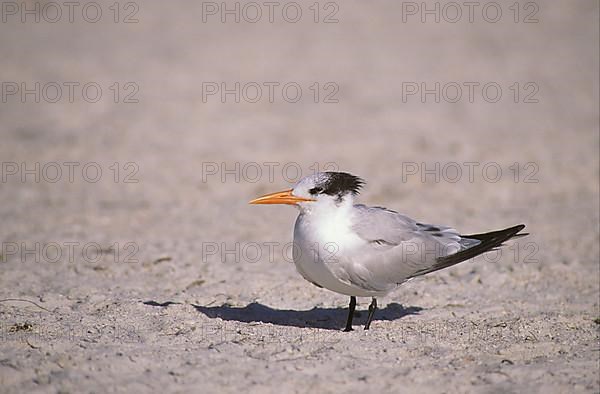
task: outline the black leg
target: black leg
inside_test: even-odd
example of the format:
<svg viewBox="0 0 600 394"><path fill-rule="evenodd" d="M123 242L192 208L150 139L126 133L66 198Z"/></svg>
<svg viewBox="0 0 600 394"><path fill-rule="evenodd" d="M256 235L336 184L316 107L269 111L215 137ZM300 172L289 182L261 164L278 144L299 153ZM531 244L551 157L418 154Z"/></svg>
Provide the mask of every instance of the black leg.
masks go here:
<svg viewBox="0 0 600 394"><path fill-rule="evenodd" d="M375 311L377 308L377 301L375 297L373 297L372 300L372 302L369 307L369 311L367 321L365 325L364 330L369 330Z"/></svg>
<svg viewBox="0 0 600 394"><path fill-rule="evenodd" d="M348 317L345 329L343 330L344 332L353 331L352 326L353 316L355 311L356 305L356 298L355 296L351 296L350 300Z"/></svg>

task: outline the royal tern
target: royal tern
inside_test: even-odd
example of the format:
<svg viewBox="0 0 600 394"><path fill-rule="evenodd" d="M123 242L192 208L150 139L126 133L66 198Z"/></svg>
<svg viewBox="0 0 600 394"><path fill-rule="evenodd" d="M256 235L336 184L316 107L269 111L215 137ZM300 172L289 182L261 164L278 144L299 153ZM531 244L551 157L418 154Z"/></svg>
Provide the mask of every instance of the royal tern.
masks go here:
<svg viewBox="0 0 600 394"><path fill-rule="evenodd" d="M357 296L372 297L367 320L364 329L368 331L377 305L377 297L385 295L409 279L448 267L494 249L510 238L527 234L519 233L526 225L520 224L503 230L471 235L461 235L452 227L421 223L392 210L380 207L371 207L355 203L355 197L365 182L360 178L344 172L322 172L303 178L291 189L266 195L252 200L249 204L287 204L296 206L300 212L294 227L293 258L298 272L308 281L319 287L350 296L349 313L344 331L351 331Z"/></svg>

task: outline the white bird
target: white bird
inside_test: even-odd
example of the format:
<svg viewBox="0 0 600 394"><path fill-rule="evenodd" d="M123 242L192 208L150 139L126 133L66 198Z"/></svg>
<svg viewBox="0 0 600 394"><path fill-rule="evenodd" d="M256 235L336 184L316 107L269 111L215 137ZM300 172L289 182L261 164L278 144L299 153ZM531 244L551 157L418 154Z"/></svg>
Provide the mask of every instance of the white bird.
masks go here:
<svg viewBox="0 0 600 394"><path fill-rule="evenodd" d="M420 223L395 211L380 207L370 207L355 203L355 197L365 182L360 178L344 172L322 172L303 178L291 189L266 195L252 200L249 204L288 204L296 206L300 212L294 228L293 258L298 272L309 282L338 293L350 296L349 313L344 331L351 331L357 296L372 297L367 320L364 329L369 330L377 304L377 297L387 294L409 279L448 267L494 249L510 238L527 234L517 234L526 226L521 224L503 230L471 235L461 235L452 227Z"/></svg>

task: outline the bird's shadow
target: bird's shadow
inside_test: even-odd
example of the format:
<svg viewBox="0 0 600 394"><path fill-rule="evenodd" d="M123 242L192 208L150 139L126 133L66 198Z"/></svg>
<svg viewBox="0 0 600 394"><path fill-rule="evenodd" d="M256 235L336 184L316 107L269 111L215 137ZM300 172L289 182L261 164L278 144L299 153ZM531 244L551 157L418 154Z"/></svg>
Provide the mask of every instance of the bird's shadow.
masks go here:
<svg viewBox="0 0 600 394"><path fill-rule="evenodd" d="M191 304L196 310L210 318L218 318L248 323L253 322L261 322L284 326L293 326L303 328L318 328L334 330L338 330L345 325L348 308L324 308L316 307L310 310L301 311L282 309L276 309L254 302L242 307L236 307L226 304L219 306L204 306ZM423 308L414 306L404 307L397 303L392 303L374 313L374 321L381 320L393 321L408 315L418 314ZM365 324L367 316L367 311L355 311L353 324Z"/></svg>

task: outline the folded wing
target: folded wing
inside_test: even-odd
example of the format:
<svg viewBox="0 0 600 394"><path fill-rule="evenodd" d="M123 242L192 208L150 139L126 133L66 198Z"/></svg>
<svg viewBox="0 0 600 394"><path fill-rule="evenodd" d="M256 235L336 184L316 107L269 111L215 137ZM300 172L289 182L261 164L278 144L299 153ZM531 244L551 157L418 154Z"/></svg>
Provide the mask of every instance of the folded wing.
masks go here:
<svg viewBox="0 0 600 394"><path fill-rule="evenodd" d="M369 290L385 291L411 278L439 270L469 259L498 247L505 241L519 233L526 226L520 225L494 232L471 235L461 235L452 227L420 223L406 216L385 208L356 205L356 216L353 221L353 231L366 242L353 256L352 261L341 273L345 280L357 286L364 287L368 284Z"/></svg>

